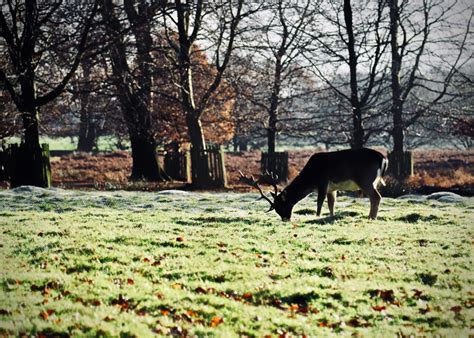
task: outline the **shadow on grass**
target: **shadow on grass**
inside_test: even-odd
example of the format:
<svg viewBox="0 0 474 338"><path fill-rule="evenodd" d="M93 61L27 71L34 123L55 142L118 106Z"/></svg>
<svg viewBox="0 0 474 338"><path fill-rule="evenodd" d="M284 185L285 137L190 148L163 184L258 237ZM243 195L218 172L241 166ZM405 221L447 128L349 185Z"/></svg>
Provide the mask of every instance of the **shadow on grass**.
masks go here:
<svg viewBox="0 0 474 338"><path fill-rule="evenodd" d="M349 217L356 217L361 215L360 213L353 211L340 211L342 212L338 212L333 216L327 216L320 218L306 221L305 224L318 224L322 225L327 224L332 224L336 221Z"/></svg>
<svg viewBox="0 0 474 338"><path fill-rule="evenodd" d="M319 294L314 291L303 293L298 292L296 293L283 296L279 296L271 293L267 290L265 290L254 294L250 302L256 305L266 305L274 307L281 309L287 309L289 306L296 305L301 308L307 308L313 302L321 298Z"/></svg>
<svg viewBox="0 0 474 338"><path fill-rule="evenodd" d="M192 226L210 224L216 224L220 223L225 224L244 224L249 225L257 223L258 221L254 219L249 218L237 217L225 217L208 216L204 217L200 217L189 219L179 219L177 218L173 219L173 222L179 225L188 226Z"/></svg>
<svg viewBox="0 0 474 338"><path fill-rule="evenodd" d="M396 220L408 223L416 223L420 221L425 222L438 221L441 219L437 216L433 215L425 216L418 213L410 213L412 214L405 215L397 218Z"/></svg>

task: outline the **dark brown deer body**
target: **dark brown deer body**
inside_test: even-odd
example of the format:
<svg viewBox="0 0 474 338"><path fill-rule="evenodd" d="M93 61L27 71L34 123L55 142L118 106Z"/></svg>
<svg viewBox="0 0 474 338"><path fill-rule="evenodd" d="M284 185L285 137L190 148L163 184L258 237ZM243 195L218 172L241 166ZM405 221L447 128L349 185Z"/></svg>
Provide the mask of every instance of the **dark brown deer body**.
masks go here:
<svg viewBox="0 0 474 338"><path fill-rule="evenodd" d="M362 149L354 149L314 154L297 177L279 194L273 192L274 203L267 198L271 205L271 209L275 210L283 220L290 220L294 205L311 193L317 191L317 215L320 216L323 203L327 195L330 214L333 215L337 191L363 191L370 199L370 209L369 218L376 219L381 196L377 189L378 184L382 179L388 165L388 160L380 153L374 150L364 148Z"/></svg>

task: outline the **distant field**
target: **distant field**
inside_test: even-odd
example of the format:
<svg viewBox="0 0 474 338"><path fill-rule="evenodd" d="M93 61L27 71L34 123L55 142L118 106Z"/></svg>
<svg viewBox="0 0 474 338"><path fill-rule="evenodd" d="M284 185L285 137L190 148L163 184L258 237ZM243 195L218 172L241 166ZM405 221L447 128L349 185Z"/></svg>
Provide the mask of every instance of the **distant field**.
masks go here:
<svg viewBox="0 0 474 338"><path fill-rule="evenodd" d="M368 220L368 201L364 199L340 198L335 218L314 215L314 196L297 206L293 223L282 223L274 213L265 214L265 202L255 202L257 194L164 192L156 193L124 192L80 192L23 187L0 191L0 335L26 335L149 336L154 334L184 336L355 336L429 336L466 337L472 334L474 297L472 240L474 235L473 199L443 197L439 200L416 197L405 199L383 199L378 221Z"/></svg>
<svg viewBox="0 0 474 338"><path fill-rule="evenodd" d="M76 150L77 146L78 138L76 137L55 137L53 138L41 136L40 139L40 143L48 143L50 150ZM98 138L98 149L101 151L113 151L117 150L115 138L110 136L103 136ZM6 140L9 143L16 143L20 142L20 138L13 137Z"/></svg>

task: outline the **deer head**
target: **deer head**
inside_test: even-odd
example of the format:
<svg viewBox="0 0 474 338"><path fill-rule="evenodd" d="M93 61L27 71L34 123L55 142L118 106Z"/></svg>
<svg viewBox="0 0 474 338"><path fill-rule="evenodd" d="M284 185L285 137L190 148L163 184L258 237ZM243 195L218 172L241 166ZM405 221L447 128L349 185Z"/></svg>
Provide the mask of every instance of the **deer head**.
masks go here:
<svg viewBox="0 0 474 338"><path fill-rule="evenodd" d="M253 176L246 176L241 172L239 170L240 177L240 181L244 183L257 189L261 195L260 199L265 199L270 205L268 212L275 210L280 216L284 221L289 221L291 217L292 205L289 204L286 196L286 192L284 191L278 194L278 176L273 173L267 172L265 174L261 175L259 179L255 180ZM271 196L273 197L273 201L264 194L259 184L268 184L274 187L274 192L270 192Z"/></svg>

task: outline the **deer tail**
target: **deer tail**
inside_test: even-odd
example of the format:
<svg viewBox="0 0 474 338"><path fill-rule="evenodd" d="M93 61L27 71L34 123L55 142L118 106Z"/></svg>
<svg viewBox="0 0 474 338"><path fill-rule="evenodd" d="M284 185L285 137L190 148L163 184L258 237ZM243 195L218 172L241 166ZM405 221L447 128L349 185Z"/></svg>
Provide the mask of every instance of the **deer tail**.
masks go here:
<svg viewBox="0 0 474 338"><path fill-rule="evenodd" d="M386 182L384 181L383 177L386 173L388 166L388 159L385 157L383 157L380 169L380 183L384 186L386 186Z"/></svg>

